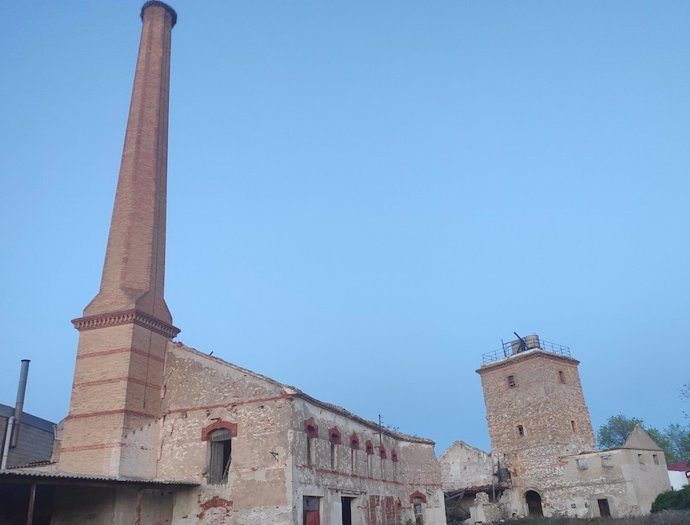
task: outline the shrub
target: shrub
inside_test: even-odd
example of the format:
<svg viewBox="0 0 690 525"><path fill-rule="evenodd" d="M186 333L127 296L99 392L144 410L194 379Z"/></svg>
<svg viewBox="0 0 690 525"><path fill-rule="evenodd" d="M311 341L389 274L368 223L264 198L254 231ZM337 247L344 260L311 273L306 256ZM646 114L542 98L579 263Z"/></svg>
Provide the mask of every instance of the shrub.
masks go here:
<svg viewBox="0 0 690 525"><path fill-rule="evenodd" d="M652 505L651 512L657 512L665 510L677 510L690 509L690 485L689 485L678 491L670 491L659 494Z"/></svg>

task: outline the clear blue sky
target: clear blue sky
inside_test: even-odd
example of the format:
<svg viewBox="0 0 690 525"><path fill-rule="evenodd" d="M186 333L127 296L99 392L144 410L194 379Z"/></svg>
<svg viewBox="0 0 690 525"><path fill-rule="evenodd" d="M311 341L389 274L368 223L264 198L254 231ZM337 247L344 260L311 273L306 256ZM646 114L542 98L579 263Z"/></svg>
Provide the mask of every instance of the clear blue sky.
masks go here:
<svg viewBox="0 0 690 525"><path fill-rule="evenodd" d="M173 32L169 173L167 300L184 343L289 384L375 420L380 412L388 425L436 440L439 453L454 439L489 448L479 376L482 353L499 348L501 339L533 332L570 347L577 358L594 427L620 411L659 427L683 420L679 388L689 380L690 216L690 1L482 2L455 1L239 2L174 2L180 18ZM0 4L0 176L3 200L0 210L0 316L4 341L0 369L0 402L13 405L20 358L32 359L26 410L56 421L67 413L78 334L69 323L97 293L118 170L140 29L139 2L43 1Z"/></svg>

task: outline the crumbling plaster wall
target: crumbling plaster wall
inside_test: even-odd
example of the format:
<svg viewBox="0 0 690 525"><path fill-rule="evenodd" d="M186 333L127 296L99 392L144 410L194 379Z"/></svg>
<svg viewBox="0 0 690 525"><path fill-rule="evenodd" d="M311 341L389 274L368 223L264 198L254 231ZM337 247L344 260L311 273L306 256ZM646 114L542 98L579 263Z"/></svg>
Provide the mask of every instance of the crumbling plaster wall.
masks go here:
<svg viewBox="0 0 690 525"><path fill-rule="evenodd" d="M444 491L452 491L470 488L491 486L494 481L494 467L491 455L477 448L471 446L461 441L456 441L439 457Z"/></svg>
<svg viewBox="0 0 690 525"><path fill-rule="evenodd" d="M341 524L342 497L351 498L352 520L353 525L365 525L404 523L408 520L415 520L412 500L416 494L423 501L425 525L445 525L445 514L440 471L433 447L433 442L416 438L404 439L398 434L384 430L380 432L377 426L349 416L344 412L297 397L292 424L291 439L294 523L301 523L304 496L316 496L320 498L320 507L323 525ZM316 437L309 438L305 424L309 420L317 428ZM341 443L331 446L331 429L338 429ZM371 443L373 453L367 454L367 442ZM357 445L353 446L352 436L356 437ZM394 453L398 461L392 460Z"/></svg>
<svg viewBox="0 0 690 525"><path fill-rule="evenodd" d="M163 416L160 421L160 435L157 453L157 477L162 479L193 480L200 483L199 487L179 494L175 500L173 523L220 523L254 525L292 523L288 462L289 454L288 430L291 426L292 401L281 384L176 343L169 343L163 389ZM209 442L202 439L202 430L220 422L235 425L236 431L232 439L232 458L226 484L207 484Z"/></svg>

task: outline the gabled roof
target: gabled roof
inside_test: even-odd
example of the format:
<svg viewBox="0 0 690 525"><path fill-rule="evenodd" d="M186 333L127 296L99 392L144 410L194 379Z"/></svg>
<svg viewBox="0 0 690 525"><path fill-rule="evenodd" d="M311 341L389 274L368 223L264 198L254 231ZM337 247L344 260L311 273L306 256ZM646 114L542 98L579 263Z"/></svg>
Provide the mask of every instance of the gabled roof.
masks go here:
<svg viewBox="0 0 690 525"><path fill-rule="evenodd" d="M628 436L624 444L618 448L625 449L632 449L655 450L662 450L659 446L640 425L636 425L632 432Z"/></svg>

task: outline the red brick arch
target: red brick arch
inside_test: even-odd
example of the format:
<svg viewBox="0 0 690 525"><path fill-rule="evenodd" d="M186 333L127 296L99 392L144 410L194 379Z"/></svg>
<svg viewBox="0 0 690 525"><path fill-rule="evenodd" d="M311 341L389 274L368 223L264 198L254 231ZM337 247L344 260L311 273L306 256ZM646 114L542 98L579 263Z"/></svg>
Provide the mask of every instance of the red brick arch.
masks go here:
<svg viewBox="0 0 690 525"><path fill-rule="evenodd" d="M338 445L342 444L341 443L341 434L339 430L336 426L334 426L328 430L329 441L333 444Z"/></svg>
<svg viewBox="0 0 690 525"><path fill-rule="evenodd" d="M415 499L420 499L423 503L427 503L427 496L419 491L416 491L410 495L410 503L414 503Z"/></svg>
<svg viewBox="0 0 690 525"><path fill-rule="evenodd" d="M318 438L318 426L315 422L313 417L309 417L304 423L305 432L307 433L308 438Z"/></svg>
<svg viewBox="0 0 690 525"><path fill-rule="evenodd" d="M355 450L359 450L360 446L360 444L359 439L355 433L353 433L350 437L349 439L350 447Z"/></svg>
<svg viewBox="0 0 690 525"><path fill-rule="evenodd" d="M201 431L201 437L202 441L207 441L211 432L220 429L227 429L230 433L233 438L237 436L237 424L227 421L219 420L205 427Z"/></svg>
<svg viewBox="0 0 690 525"><path fill-rule="evenodd" d="M365 443L365 445L366 453L371 455L372 454L373 454L374 449L373 444L371 440L367 440Z"/></svg>

